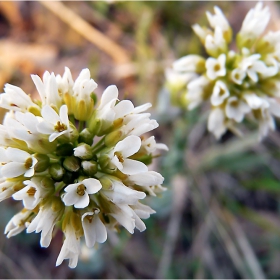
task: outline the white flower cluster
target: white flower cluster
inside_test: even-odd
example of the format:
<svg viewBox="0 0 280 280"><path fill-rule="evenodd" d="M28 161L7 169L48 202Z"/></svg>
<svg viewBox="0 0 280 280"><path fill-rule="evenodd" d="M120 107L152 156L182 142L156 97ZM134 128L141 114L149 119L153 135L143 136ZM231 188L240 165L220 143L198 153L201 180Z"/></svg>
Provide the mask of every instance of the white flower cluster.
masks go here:
<svg viewBox="0 0 280 280"><path fill-rule="evenodd" d="M280 31L274 32L270 31L266 35L261 36L269 21L270 17L269 9L260 2L250 10L243 21L241 29L236 36L236 50L229 50L229 45L232 41L232 31L227 20L222 12L218 7L214 7L214 14L206 13L211 29L194 24L193 29L205 47L209 57L205 59L198 55L187 55L174 62L172 69L167 69L166 73L167 83L173 95L178 95L173 99L191 110L207 100L211 102L211 110L208 120L208 129L218 139L229 129L237 131L236 124L242 122L245 116L257 122L259 126L259 138L261 139L267 135L269 130L275 130L274 116L280 117L280 104L276 101L280 94L280 54L279 50L280 42Z"/></svg>
<svg viewBox="0 0 280 280"><path fill-rule="evenodd" d="M158 127L158 123L150 118L150 113L144 113L152 104L145 104L136 108L130 100L118 101L118 90L116 86L109 86L104 92L99 103L94 92L97 86L88 69L83 70L74 82L70 70L66 67L63 76L45 72L42 80L36 75L31 75L41 98L40 102L34 100L20 88L9 84L5 85L5 92L0 95L0 107L8 109L0 129L0 201L10 197L22 201L24 208L10 220L5 229L8 238L26 229L27 233L41 232L41 247L48 247L51 241L54 227L61 227L65 237L56 265L60 265L64 259L69 259L69 267L76 267L80 251L80 240L84 235L86 246L92 247L97 243L103 243L107 238L107 229L116 230L120 224L132 234L135 228L141 231L145 230L145 225L142 220L147 218L156 211L138 201L149 195L155 196L165 189L161 186L164 179L159 173L148 170L147 164L151 162L157 149L167 150L166 144L157 144L153 136L146 138L141 135Z"/></svg>

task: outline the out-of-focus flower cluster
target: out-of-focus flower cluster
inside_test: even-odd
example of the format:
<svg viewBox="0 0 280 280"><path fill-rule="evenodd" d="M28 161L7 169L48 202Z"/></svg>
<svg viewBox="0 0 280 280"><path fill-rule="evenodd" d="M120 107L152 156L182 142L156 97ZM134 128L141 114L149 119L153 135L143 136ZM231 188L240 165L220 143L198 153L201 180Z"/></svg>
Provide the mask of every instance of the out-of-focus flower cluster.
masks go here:
<svg viewBox="0 0 280 280"><path fill-rule="evenodd" d="M209 100L211 104L211 110L208 120L208 129L218 139L229 129L239 133L236 124L242 122L245 116L257 122L259 126L259 138L261 139L267 135L269 130L275 130L274 116L280 117L280 106L276 99L280 96L280 31L275 32L271 31L261 37L270 19L269 9L260 2L248 12L236 37L235 50L230 50L228 45L232 43L232 30L222 11L216 6L213 14L206 12L211 29L194 24L193 30L204 45L209 57L206 59L198 55L188 55L175 61L172 69L166 70L167 85L171 92L172 100L176 105L185 107L190 110Z"/></svg>
<svg viewBox="0 0 280 280"><path fill-rule="evenodd" d="M157 149L167 150L166 145L156 143L154 136L145 139L142 135L158 127L158 123L150 118L150 114L143 112L152 106L148 103L136 108L130 100L119 101L117 86L107 86L98 103L94 92L97 86L88 69L83 70L74 82L70 70L66 67L63 76L45 72L42 80L36 75L31 75L42 100L34 100L20 88L9 84L5 85L5 92L0 95L0 107L10 110L6 113L3 123L0 127L0 201L10 197L22 201L24 208L10 220L5 229L8 238L26 229L27 233L41 232L41 247L49 247L55 225L62 229L65 238L56 265L60 265L64 259L69 259L69 267L76 267L80 251L80 240L84 235L86 246L92 247L97 243L103 243L107 238L107 229L116 230L121 224L132 234L135 228L141 231L146 230L142 219L147 219L155 211L138 201L149 195L155 196L162 191L163 176L154 171L149 171L147 165L151 163Z"/></svg>

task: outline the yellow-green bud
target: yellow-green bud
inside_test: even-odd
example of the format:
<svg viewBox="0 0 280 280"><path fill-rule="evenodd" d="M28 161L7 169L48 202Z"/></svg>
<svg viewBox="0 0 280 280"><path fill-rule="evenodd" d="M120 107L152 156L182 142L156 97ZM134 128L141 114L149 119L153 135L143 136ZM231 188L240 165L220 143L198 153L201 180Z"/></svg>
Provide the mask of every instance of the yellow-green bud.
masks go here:
<svg viewBox="0 0 280 280"><path fill-rule="evenodd" d="M75 126L75 125L70 122L69 124L71 129L70 136L70 140L71 142L75 142L78 138L79 137L79 133Z"/></svg>
<svg viewBox="0 0 280 280"><path fill-rule="evenodd" d="M94 102L92 99L86 100L81 99L77 101L76 102L76 107L74 111L74 115L77 120L84 121L88 120L91 115L93 111L94 106Z"/></svg>
<svg viewBox="0 0 280 280"><path fill-rule="evenodd" d="M101 128L101 121L100 119L96 119L95 116L95 115L94 113L89 122L89 124L88 128L90 132L94 134L94 135L98 133Z"/></svg>
<svg viewBox="0 0 280 280"><path fill-rule="evenodd" d="M98 158L98 162L101 168L101 169L105 169L110 162L110 157L109 159L108 155L104 154L102 155Z"/></svg>
<svg viewBox="0 0 280 280"><path fill-rule="evenodd" d="M122 126L123 124L123 118L119 118L115 120L114 121L109 127L104 130L100 130L97 134L98 136L102 136L101 135L110 133L116 130Z"/></svg>
<svg viewBox="0 0 280 280"><path fill-rule="evenodd" d="M88 144L82 143L78 146L79 147L74 148L74 154L75 156L80 158L81 159L87 160L92 159L93 153L92 154L92 149Z"/></svg>
<svg viewBox="0 0 280 280"><path fill-rule="evenodd" d="M93 141L94 134L91 132L90 132L88 128L83 129L80 133L79 140L79 142L83 142L89 145L92 145Z"/></svg>
<svg viewBox="0 0 280 280"><path fill-rule="evenodd" d="M98 166L97 162L96 162L92 160L93 161L82 161L82 167L84 171L85 174L91 176L95 175L97 171L98 167Z"/></svg>
<svg viewBox="0 0 280 280"><path fill-rule="evenodd" d="M59 145L56 149L56 154L59 156L69 156L73 155L73 145L70 143L66 143Z"/></svg>
<svg viewBox="0 0 280 280"><path fill-rule="evenodd" d="M34 168L36 172L42 172L46 170L49 166L50 162L50 160L48 156L43 154L35 154L35 157L38 161L35 166Z"/></svg>
<svg viewBox="0 0 280 280"><path fill-rule="evenodd" d="M117 144L123 137L123 132L120 130L116 130L118 131L114 131L110 133L105 136L104 142L107 147L111 147Z"/></svg>
<svg viewBox="0 0 280 280"><path fill-rule="evenodd" d="M52 197L51 207L54 212L58 212L64 210L65 207L64 204L59 197L54 197L56 196Z"/></svg>
<svg viewBox="0 0 280 280"><path fill-rule="evenodd" d="M49 172L52 178L56 181L60 181L62 179L65 172L64 168L62 168L62 166L58 163L53 163L55 164L51 164L49 168Z"/></svg>
<svg viewBox="0 0 280 280"><path fill-rule="evenodd" d="M63 162L63 167L69 171L76 172L79 170L80 166L80 162L79 158L78 158L74 156L69 156L71 157L66 157L64 161Z"/></svg>
<svg viewBox="0 0 280 280"><path fill-rule="evenodd" d="M41 182L42 187L46 188L50 188L54 189L55 188L54 183L55 182L51 179L47 177L44 177Z"/></svg>
<svg viewBox="0 0 280 280"><path fill-rule="evenodd" d="M113 186L111 179L110 181L105 175L103 178L102 176L99 180L102 185L102 188L105 190L111 190Z"/></svg>

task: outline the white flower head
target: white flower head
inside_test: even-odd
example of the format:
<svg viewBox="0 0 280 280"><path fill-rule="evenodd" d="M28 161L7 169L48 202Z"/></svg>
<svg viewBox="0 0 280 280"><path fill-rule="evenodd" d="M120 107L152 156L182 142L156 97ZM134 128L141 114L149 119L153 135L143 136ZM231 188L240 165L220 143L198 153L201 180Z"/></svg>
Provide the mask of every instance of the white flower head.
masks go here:
<svg viewBox="0 0 280 280"><path fill-rule="evenodd" d="M66 193L64 195L62 199L65 205L67 206L72 205L76 208L84 208L88 206L90 201L89 195L92 194L97 193L102 187L102 186L99 180L92 178L88 178L78 183L70 184L64 189Z"/></svg>
<svg viewBox="0 0 280 280"><path fill-rule="evenodd" d="M63 213L64 207L63 203L61 201L58 197L55 197L50 200L49 200L41 206L38 214L37 215L31 222L28 226L26 231L29 233L36 231L36 233L41 232L41 236L40 243L42 247L48 247L51 241L53 229L55 225L60 219Z"/></svg>
<svg viewBox="0 0 280 280"><path fill-rule="evenodd" d="M107 239L107 231L105 226L100 219L98 213L99 215L100 210L97 209L93 212L87 212L83 214L81 218L82 220L82 225L84 232L85 237L86 245L90 248L94 246L96 242L100 243L104 243Z"/></svg>
<svg viewBox="0 0 280 280"><path fill-rule="evenodd" d="M113 168L115 168L119 169L122 173L130 175L139 173L147 171L147 166L143 163L139 161L127 158L133 155L137 152L138 152L141 146L141 139L137 136L133 135L129 135L131 136L127 136L124 140L118 142L116 146L113 148L109 154L109 156L111 160L111 164Z"/></svg>
<svg viewBox="0 0 280 280"><path fill-rule="evenodd" d="M8 84L6 84L4 88L5 93L0 94L0 107L10 110L26 112L31 108L35 108L38 112L40 110L39 106L34 103L30 97L30 96L25 93L21 88Z"/></svg>
<svg viewBox="0 0 280 280"><path fill-rule="evenodd" d="M164 179L162 175L160 173L153 171L148 171L146 172L140 173L132 175L129 175L126 181L127 184L130 185L135 185L133 184L140 186L152 196L156 196L156 194L153 189L154 186L159 186L163 183Z"/></svg>
<svg viewBox="0 0 280 280"><path fill-rule="evenodd" d="M42 183L43 178L39 177L35 177L30 180L27 180L23 182L26 186L11 196L16 200L22 200L23 202L24 207L31 210L35 208L40 202L50 191L49 189L45 188L45 187Z"/></svg>
<svg viewBox="0 0 280 280"><path fill-rule="evenodd" d="M65 71L63 75L64 76L58 75L56 75L56 80L58 88L58 89L63 95L68 93L72 94L74 82L72 76L70 69L67 67L65 67Z"/></svg>
<svg viewBox="0 0 280 280"><path fill-rule="evenodd" d="M265 108L269 107L269 104L267 100L258 96L254 93L247 93L243 96L250 108L253 109Z"/></svg>
<svg viewBox="0 0 280 280"><path fill-rule="evenodd" d="M207 71L206 73L208 78L212 80L214 80L219 77L222 77L226 75L226 67L225 69L226 56L225 54L221 54L217 59L210 57L206 60L206 67Z"/></svg>
<svg viewBox="0 0 280 280"><path fill-rule="evenodd" d="M34 156L22 150L15 148L8 147L6 151L6 157L10 160L2 167L1 172L2 176L6 177L7 178L13 178L18 176L23 175L26 177L30 177L34 175L35 172L34 169L35 166L38 161Z"/></svg>
<svg viewBox="0 0 280 280"><path fill-rule="evenodd" d="M102 189L101 193L106 196L109 200L115 204L126 204L131 205L136 203L140 199L144 199L147 195L143 192L134 190L129 187L125 185L120 181L111 176L107 176L105 177L111 181L111 187L109 190L105 189Z"/></svg>
<svg viewBox="0 0 280 280"><path fill-rule="evenodd" d="M37 89L42 101L42 104L45 105L53 106L58 109L62 104L62 98L60 94L59 94L57 82L54 73L50 73L47 71L43 74L43 78L41 81L41 78L37 75L31 75L31 77Z"/></svg>
<svg viewBox="0 0 280 280"><path fill-rule="evenodd" d="M76 100L75 101L76 105L73 112L76 119L84 121L88 119L91 115L93 111L94 107L94 102L91 96L91 95L97 87L97 83L92 79L90 77L90 72L88 68L82 70L75 82L73 86L73 96L74 96Z"/></svg>
<svg viewBox="0 0 280 280"><path fill-rule="evenodd" d="M13 216L13 217L8 223L5 228L5 229L4 233L7 234L7 238L9 238L16 235L21 232L26 228L26 224L30 219L32 215L32 211L24 209L22 211Z"/></svg>
<svg viewBox="0 0 280 280"><path fill-rule="evenodd" d="M230 95L229 91L226 84L223 82L218 80L215 84L211 98L211 102L213 106L218 106L222 104Z"/></svg>
<svg viewBox="0 0 280 280"><path fill-rule="evenodd" d="M67 218L68 221L63 231L64 231L65 239L62 247L56 262L56 266L60 265L63 261L65 259L69 259L69 266L70 268L74 268L77 266L79 254L80 254L80 235L81 235L79 231L80 224L77 224L78 220L80 223L80 219L79 221L76 213L71 213ZM77 229L78 226L78 231Z"/></svg>
<svg viewBox="0 0 280 280"><path fill-rule="evenodd" d="M68 106L64 105L60 107L59 116L55 111L55 110L48 105L47 105L43 107L41 112L43 119L37 126L38 131L44 134L50 135L49 137L49 141L52 142L57 138L60 136L65 134L68 135L71 131L69 124L68 113L67 107Z"/></svg>

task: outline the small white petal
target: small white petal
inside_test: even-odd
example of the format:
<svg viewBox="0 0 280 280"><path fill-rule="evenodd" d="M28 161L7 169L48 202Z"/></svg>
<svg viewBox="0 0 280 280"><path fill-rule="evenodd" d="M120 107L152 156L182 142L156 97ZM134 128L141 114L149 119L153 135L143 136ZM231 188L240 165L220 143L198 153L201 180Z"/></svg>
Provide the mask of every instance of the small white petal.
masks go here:
<svg viewBox="0 0 280 280"><path fill-rule="evenodd" d="M139 173L148 171L148 170L147 166L143 163L139 161L135 160L127 159L125 159L123 163L123 169L121 170L123 174L131 175Z"/></svg>
<svg viewBox="0 0 280 280"><path fill-rule="evenodd" d="M125 158L130 156L138 152L141 146L141 140L138 136L132 135L130 135L123 140L118 142L114 149L115 152L121 152L122 154Z"/></svg>
<svg viewBox="0 0 280 280"><path fill-rule="evenodd" d="M99 180L92 178L88 178L90 179L86 179L82 181L82 184L84 184L86 188L86 192L89 194L93 194L98 192L102 187L102 186Z"/></svg>
<svg viewBox="0 0 280 280"><path fill-rule="evenodd" d="M24 163L14 162L9 162L2 167L1 172L2 176L6 177L7 178L13 178L18 176L24 174L27 170L24 165Z"/></svg>

